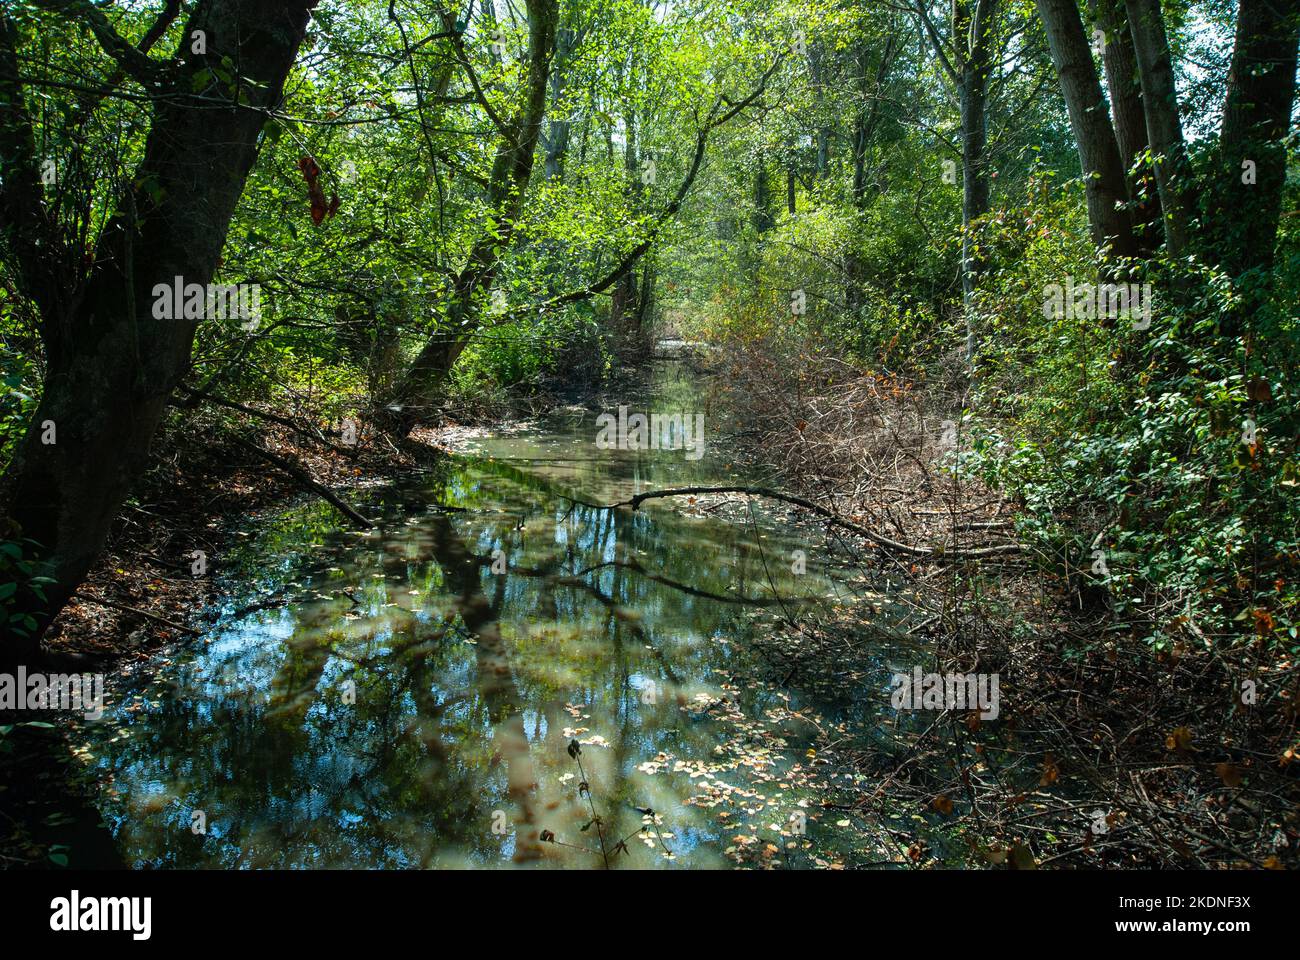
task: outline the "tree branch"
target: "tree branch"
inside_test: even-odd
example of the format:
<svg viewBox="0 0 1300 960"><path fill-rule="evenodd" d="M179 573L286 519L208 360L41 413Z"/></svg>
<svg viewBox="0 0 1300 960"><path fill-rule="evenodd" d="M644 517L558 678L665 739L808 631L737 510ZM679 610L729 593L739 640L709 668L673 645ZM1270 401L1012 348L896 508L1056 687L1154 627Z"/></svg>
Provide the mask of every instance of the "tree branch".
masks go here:
<svg viewBox="0 0 1300 960"><path fill-rule="evenodd" d="M102 49L131 77L146 86L157 85L167 78L169 70L132 45L116 31L105 15L88 0L32 0L36 5L80 22L89 29Z"/></svg>
<svg viewBox="0 0 1300 960"><path fill-rule="evenodd" d="M613 269L601 279L586 287L551 298L535 309L542 311L586 300L607 290L623 276L650 248L667 222L679 211L695 181L706 153L708 138L713 131L733 118L757 100L765 92L767 83L783 61L785 55L781 54L765 72L754 90L740 102L732 103L721 96L710 111L708 120L697 134L696 146L690 167L674 198L657 217L648 235L625 255ZM731 108L719 115L718 111L725 102Z"/></svg>
<svg viewBox="0 0 1300 960"><path fill-rule="evenodd" d="M324 499L355 523L365 528L372 528L376 526L376 522L364 517L329 489L316 481L302 468L288 460L270 452L255 444L236 435L231 435L235 443L275 466Z"/></svg>
<svg viewBox="0 0 1300 960"><path fill-rule="evenodd" d="M611 509L629 505L635 512L646 500L707 493L740 493L774 499L807 509L834 525L851 531L885 548L909 555L928 557L938 560L949 559L973 559L1023 552L1020 544L1006 544L976 548L955 548L921 547L900 543L844 518L815 502L767 488L743 486L725 486L721 487L687 487L645 492L634 496L629 500L610 505Z"/></svg>
<svg viewBox="0 0 1300 960"><path fill-rule="evenodd" d="M45 205L33 128L26 104L23 85L19 78L16 29L8 15L0 12L0 158L4 163L0 186L0 234L12 250L14 267L22 292L36 304L42 317L42 334L48 345L53 331L48 327L56 313L57 289L55 265L63 260L62 244Z"/></svg>

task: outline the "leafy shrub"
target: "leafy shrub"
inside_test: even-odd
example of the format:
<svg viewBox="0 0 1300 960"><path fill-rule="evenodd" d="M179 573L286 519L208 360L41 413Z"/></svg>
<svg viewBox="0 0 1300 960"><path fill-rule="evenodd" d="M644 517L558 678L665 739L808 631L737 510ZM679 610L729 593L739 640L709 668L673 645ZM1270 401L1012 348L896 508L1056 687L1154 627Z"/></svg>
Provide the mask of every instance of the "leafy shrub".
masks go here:
<svg viewBox="0 0 1300 960"><path fill-rule="evenodd" d="M1083 231L1033 226L1071 222L1065 195L1038 199L992 220L985 237L994 265L980 300L983 321L998 334L980 355L980 419L964 467L1017 496L1026 511L1021 534L1107 588L1118 612L1138 615L1150 642L1163 646L1177 637L1253 634L1263 640L1290 643L1297 637L1300 566L1300 467L1296 447L1298 418L1291 360L1299 346L1297 324L1275 297L1251 317L1252 336L1234 341L1219 334L1218 323L1238 307L1240 292L1224 277L1200 266L1156 261L1142 280L1154 284L1156 309L1150 329L1137 331L1130 323L1048 317L1042 308L1046 284L1097 277Z"/></svg>

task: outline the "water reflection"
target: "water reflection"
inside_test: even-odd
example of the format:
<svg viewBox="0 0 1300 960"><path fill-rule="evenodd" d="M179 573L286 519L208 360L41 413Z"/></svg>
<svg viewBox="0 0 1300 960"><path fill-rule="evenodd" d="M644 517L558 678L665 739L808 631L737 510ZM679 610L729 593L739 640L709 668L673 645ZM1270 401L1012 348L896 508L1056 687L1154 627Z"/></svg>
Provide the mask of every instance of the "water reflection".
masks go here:
<svg viewBox="0 0 1300 960"><path fill-rule="evenodd" d="M128 862L138 865L249 867L441 867L534 864L583 867L724 866L727 826L705 805L683 802L699 790L696 774L672 768L717 757L731 732L705 707L721 698L748 717L787 709L784 698L761 686L736 688L726 678L748 668L741 618L745 610L832 592L837 586L818 572L793 576L787 557L807 542L774 520L748 526L680 513L668 504L616 511L594 508L651 487L734 480L716 446L698 463L675 451L597 451L593 413L574 412L536 430L481 442L417 484L376 495L368 513L385 521L367 534L337 528L328 509L315 504L252 524L248 550L216 561L232 597L225 617L204 640L123 698L114 713L86 733L100 770L112 778L105 811ZM775 781L794 769L806 743L797 723L759 747ZM670 377L656 393L660 409L694 409L690 384ZM768 805L774 810L797 801L797 777L787 779Z"/></svg>

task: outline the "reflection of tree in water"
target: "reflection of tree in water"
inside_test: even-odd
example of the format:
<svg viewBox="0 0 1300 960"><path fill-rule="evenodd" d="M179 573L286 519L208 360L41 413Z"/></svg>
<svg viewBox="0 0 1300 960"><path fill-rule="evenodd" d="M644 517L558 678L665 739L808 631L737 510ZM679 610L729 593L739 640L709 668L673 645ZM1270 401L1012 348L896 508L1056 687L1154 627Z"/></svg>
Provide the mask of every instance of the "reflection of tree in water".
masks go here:
<svg viewBox="0 0 1300 960"><path fill-rule="evenodd" d="M206 652L179 668L180 696L162 697L162 707L128 718L137 735L108 749L131 812L118 829L130 857L164 864L427 866L500 861L504 839L491 830L494 809L514 816L513 859L523 862L556 855L564 865L585 866L584 855L539 842L541 829L573 841L590 814L570 780L565 727L589 725L610 747L583 751L596 803L611 836L634 832L640 820L631 805L650 806L645 779L628 776L639 762L710 735L686 722L679 706L729 654L713 644L746 594L763 595L766 579L760 545L751 531L719 523L692 521L670 512L608 511L578 503L546 478L499 463L476 461L442 471L432 486L463 511L427 513L429 491L389 495L386 532L360 537L308 523L300 540L281 528L269 540L276 555L314 558L309 563L279 562L269 573L283 586L304 582L295 604L228 628ZM209 836L191 835L188 814L195 808L207 812ZM489 570L495 548L510 558L505 576ZM579 722L565 707L576 704L596 719ZM640 690L653 681L658 696L641 703ZM355 703L343 702L346 682L355 684Z"/></svg>

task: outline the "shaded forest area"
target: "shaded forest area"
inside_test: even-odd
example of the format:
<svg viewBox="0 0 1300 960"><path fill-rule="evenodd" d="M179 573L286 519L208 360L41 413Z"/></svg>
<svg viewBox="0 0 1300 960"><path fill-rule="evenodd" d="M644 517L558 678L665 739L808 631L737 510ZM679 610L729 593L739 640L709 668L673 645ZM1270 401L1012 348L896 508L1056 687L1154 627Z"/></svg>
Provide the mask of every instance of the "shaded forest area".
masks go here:
<svg viewBox="0 0 1300 960"><path fill-rule="evenodd" d="M448 427L499 425L615 388L666 340L690 343L735 436L781 487L717 491L788 507L847 542L864 565L904 580L937 668L1002 676L1001 718L947 712L889 769L865 752L852 760L875 785L848 804L862 813L886 795L951 821L976 860L995 866L1295 867L1300 853L1297 774L1300 623L1300 180L1295 99L1300 0L893 0L859 4L820 0L490 0L458 6L422 0L12 1L0 9L0 652L4 670L135 657L198 631L191 620L216 590L199 568L231 537L231 520L304 491L333 505L341 525L369 526L348 495L439 459ZM814 689L842 685L842 665L869 656L873 596L793 614L764 641L785 682ZM989 761L981 739L1035 742L1016 762L1038 786ZM901 860L924 863L925 849L908 840Z"/></svg>

